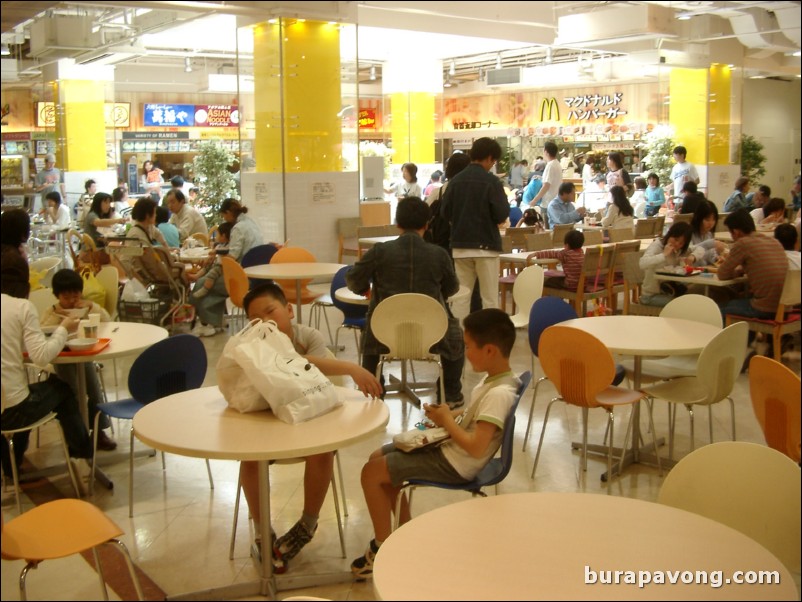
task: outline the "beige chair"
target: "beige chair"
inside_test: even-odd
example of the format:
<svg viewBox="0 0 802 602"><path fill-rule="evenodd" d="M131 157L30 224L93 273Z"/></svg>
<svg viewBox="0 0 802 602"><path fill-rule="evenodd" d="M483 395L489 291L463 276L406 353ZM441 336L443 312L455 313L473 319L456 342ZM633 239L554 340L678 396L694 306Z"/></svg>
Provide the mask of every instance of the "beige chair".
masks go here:
<svg viewBox="0 0 802 602"><path fill-rule="evenodd" d="M527 328L529 323L529 319L531 308L535 301L542 296L544 277L544 271L542 267L537 265L532 265L525 268L516 278L513 287L512 295L516 312L511 316L511 320L516 328Z"/></svg>
<svg viewBox="0 0 802 602"><path fill-rule="evenodd" d="M29 300L37 310L40 319L45 310L58 302L58 299L53 294L51 288L40 288L29 293Z"/></svg>
<svg viewBox="0 0 802 602"><path fill-rule="evenodd" d="M358 257L359 253L358 240L358 231L361 225L361 218L357 217L351 217L347 218L340 218L337 220L338 240L338 263L342 263L344 255Z"/></svg>
<svg viewBox="0 0 802 602"><path fill-rule="evenodd" d="M675 214L673 217L673 223L691 223L694 213L688 213L686 214Z"/></svg>
<svg viewBox="0 0 802 602"><path fill-rule="evenodd" d="M746 353L748 329L744 323L738 323L724 329L707 344L699 356L695 375L676 378L643 388L644 392L651 397L662 399L671 404L683 404L688 411L690 424L691 452L695 447L694 414L693 405L711 405L727 399L730 403L731 413L732 439L736 438L735 428L734 403L731 394L736 380L741 371ZM673 458L674 431L672 418L669 423L669 458ZM709 427L710 442L713 443L713 425L711 420Z"/></svg>
<svg viewBox="0 0 802 602"><path fill-rule="evenodd" d="M603 232L600 230L583 230L584 240L584 246L600 245L604 243L603 236Z"/></svg>
<svg viewBox="0 0 802 602"><path fill-rule="evenodd" d="M586 310L585 305L588 300L597 299L606 299L610 307L612 306L610 290L607 285L611 271L615 263L615 245L599 245L585 248L585 252L583 266L576 291L554 287L544 287L543 294L571 300L578 315L583 316ZM596 279L597 273L599 277L597 284Z"/></svg>
<svg viewBox="0 0 802 602"><path fill-rule="evenodd" d="M564 244L564 239L567 232L574 229L574 224L555 224L552 229L552 248L562 248Z"/></svg>
<svg viewBox="0 0 802 602"><path fill-rule="evenodd" d="M196 241L201 243L205 247L209 247L209 235L205 233L192 233L186 240L192 239Z"/></svg>
<svg viewBox="0 0 802 602"><path fill-rule="evenodd" d="M800 570L801 531L800 522L802 511L800 500L801 483L799 466L782 453L758 444L743 442L720 442L696 450L678 462L665 479L658 496L658 503L667 505L701 515L733 528L761 544L779 559L792 573Z"/></svg>
<svg viewBox="0 0 802 602"><path fill-rule="evenodd" d="M728 229L724 222L725 222L726 218L730 215L730 212L723 212L719 213L718 220L716 226L715 232L728 232Z"/></svg>
<svg viewBox="0 0 802 602"><path fill-rule="evenodd" d="M365 238L396 236L400 235L400 231L397 226L390 224L391 225L368 226L359 226L357 230L358 239ZM360 257L369 247L359 245L358 250L358 257Z"/></svg>
<svg viewBox="0 0 802 602"><path fill-rule="evenodd" d="M800 377L778 361L756 355L750 360L749 371L750 394L753 408L766 440L768 446L786 455L798 464L802 459L802 429Z"/></svg>
<svg viewBox="0 0 802 602"><path fill-rule="evenodd" d="M107 265L102 267L96 276L98 280L106 291L106 297L105 308L113 321L116 317L119 298L119 273L117 269L111 265Z"/></svg>
<svg viewBox="0 0 802 602"><path fill-rule="evenodd" d="M526 235L526 250L529 252L533 252L542 250L546 250L554 248L552 242L552 233L547 231Z"/></svg>
<svg viewBox="0 0 802 602"><path fill-rule="evenodd" d="M637 220L635 225L634 236L637 239L650 239L655 237L655 218L646 218Z"/></svg>
<svg viewBox="0 0 802 602"><path fill-rule="evenodd" d="M763 319L727 314L726 321L727 326L735 322L744 322L748 324L751 331L773 335L773 356L776 361L781 361L781 343L782 335L793 332L799 332L802 327L802 322L799 311L794 311L794 307L800 305L802 293L800 287L800 270L788 270L786 276L779 304L774 319Z"/></svg>
<svg viewBox="0 0 802 602"><path fill-rule="evenodd" d="M608 234L609 242L614 243L626 241L631 240L635 238L634 229L632 228L616 228L608 230Z"/></svg>
<svg viewBox="0 0 802 602"><path fill-rule="evenodd" d="M62 258L57 256L49 256L34 260L29 263L29 268L31 279L36 275L40 287L50 287L53 274L62 262ZM33 289L33 281L32 286Z"/></svg>
<svg viewBox="0 0 802 602"><path fill-rule="evenodd" d="M624 303L626 309L629 292L625 276L627 258L632 255L640 258L640 242L636 240L631 240L615 243L615 254L614 263L611 269L609 284L611 308L615 314L617 311L619 293L623 293Z"/></svg>

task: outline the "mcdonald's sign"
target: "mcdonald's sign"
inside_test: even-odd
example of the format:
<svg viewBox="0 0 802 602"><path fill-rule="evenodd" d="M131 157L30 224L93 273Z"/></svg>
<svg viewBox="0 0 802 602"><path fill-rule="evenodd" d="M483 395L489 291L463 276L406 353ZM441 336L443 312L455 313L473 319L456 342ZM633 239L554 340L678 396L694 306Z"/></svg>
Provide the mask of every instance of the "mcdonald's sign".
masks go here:
<svg viewBox="0 0 802 602"><path fill-rule="evenodd" d="M540 116L540 121L552 121L550 120L559 121L560 119L560 114L559 105L555 97L548 97L543 99L541 103Z"/></svg>

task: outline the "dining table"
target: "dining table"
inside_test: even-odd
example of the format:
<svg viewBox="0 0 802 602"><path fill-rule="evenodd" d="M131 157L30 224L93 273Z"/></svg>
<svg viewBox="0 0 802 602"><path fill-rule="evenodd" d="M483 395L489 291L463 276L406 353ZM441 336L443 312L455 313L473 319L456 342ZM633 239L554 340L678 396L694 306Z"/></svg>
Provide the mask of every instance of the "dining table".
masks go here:
<svg viewBox="0 0 802 602"><path fill-rule="evenodd" d="M296 284L296 319L298 324L302 323L302 281L315 278L332 277L346 265L337 263L303 262L289 262L285 263L270 263L244 268L245 273L249 278L258 279L281 280L294 280Z"/></svg>
<svg viewBox="0 0 802 602"><path fill-rule="evenodd" d="M307 421L295 424L282 423L271 410L243 413L229 407L217 385L175 394L148 404L134 416L133 427L135 436L147 445L162 451L197 458L258 462L259 495L261 515L261 540L268 543L272 538L269 469L271 460L293 459L337 450L360 441L384 429L389 419L388 408L381 399L367 399L356 389L336 386L338 398L343 403L330 411ZM260 579L247 583L235 583L208 590L171 596L167 599L216 600L233 599L260 594L275 599L277 591L288 589L348 581L352 579L351 571L331 574L275 576L269 552L261 556Z"/></svg>
<svg viewBox="0 0 802 602"><path fill-rule="evenodd" d="M633 380L633 390L641 390L642 357L657 357L699 354L711 339L720 333L720 329L712 325L690 320L655 316L621 315L587 317L568 320L559 325L580 329L596 337L614 354L634 357ZM648 463L656 466L660 464L656 455L645 451L640 446L640 402L633 406L633 430L630 447L623 455L622 467L634 463ZM588 452L607 456L608 450L606 445L587 445ZM613 476L603 472L602 481L608 480ZM625 450L614 448L614 454L618 456ZM582 443L573 443L572 447L578 449ZM618 464L613 464L613 472L618 471Z"/></svg>
<svg viewBox="0 0 802 602"><path fill-rule="evenodd" d="M417 516L393 532L381 546L374 561L373 586L380 600L799 600L794 578L780 560L760 544L735 529L701 515L654 502L611 495L584 493L524 492L473 498L444 506Z"/></svg>

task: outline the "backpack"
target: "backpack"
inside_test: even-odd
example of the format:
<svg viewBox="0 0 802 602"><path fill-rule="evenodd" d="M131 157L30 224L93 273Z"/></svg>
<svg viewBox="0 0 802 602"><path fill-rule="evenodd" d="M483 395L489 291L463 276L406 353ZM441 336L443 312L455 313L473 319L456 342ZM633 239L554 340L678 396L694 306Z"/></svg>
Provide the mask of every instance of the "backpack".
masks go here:
<svg viewBox="0 0 802 602"><path fill-rule="evenodd" d="M424 240L442 247L448 251L450 248L450 224L446 219L441 216L440 211L442 203L442 196L445 185L433 193L432 196L437 195L435 199L430 206L431 214L427 228L424 234Z"/></svg>

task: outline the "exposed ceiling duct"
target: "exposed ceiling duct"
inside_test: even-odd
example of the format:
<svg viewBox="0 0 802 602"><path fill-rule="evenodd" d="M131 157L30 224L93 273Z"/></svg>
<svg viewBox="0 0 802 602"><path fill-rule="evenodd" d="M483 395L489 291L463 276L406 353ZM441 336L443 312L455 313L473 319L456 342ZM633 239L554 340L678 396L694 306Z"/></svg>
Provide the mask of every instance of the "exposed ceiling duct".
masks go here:
<svg viewBox="0 0 802 602"><path fill-rule="evenodd" d="M563 15L558 18L556 45L563 46L606 46L642 40L677 37L673 20L674 11L665 7L648 4L640 5L602 6L597 10L591 10L587 12Z"/></svg>
<svg viewBox="0 0 802 602"><path fill-rule="evenodd" d="M798 44L787 38L780 30L777 17L773 12L760 8L746 8L737 16L730 17L729 21L738 40L746 47L752 49L767 49L777 52L794 51ZM796 10L796 25L797 37L799 34L799 8Z"/></svg>

